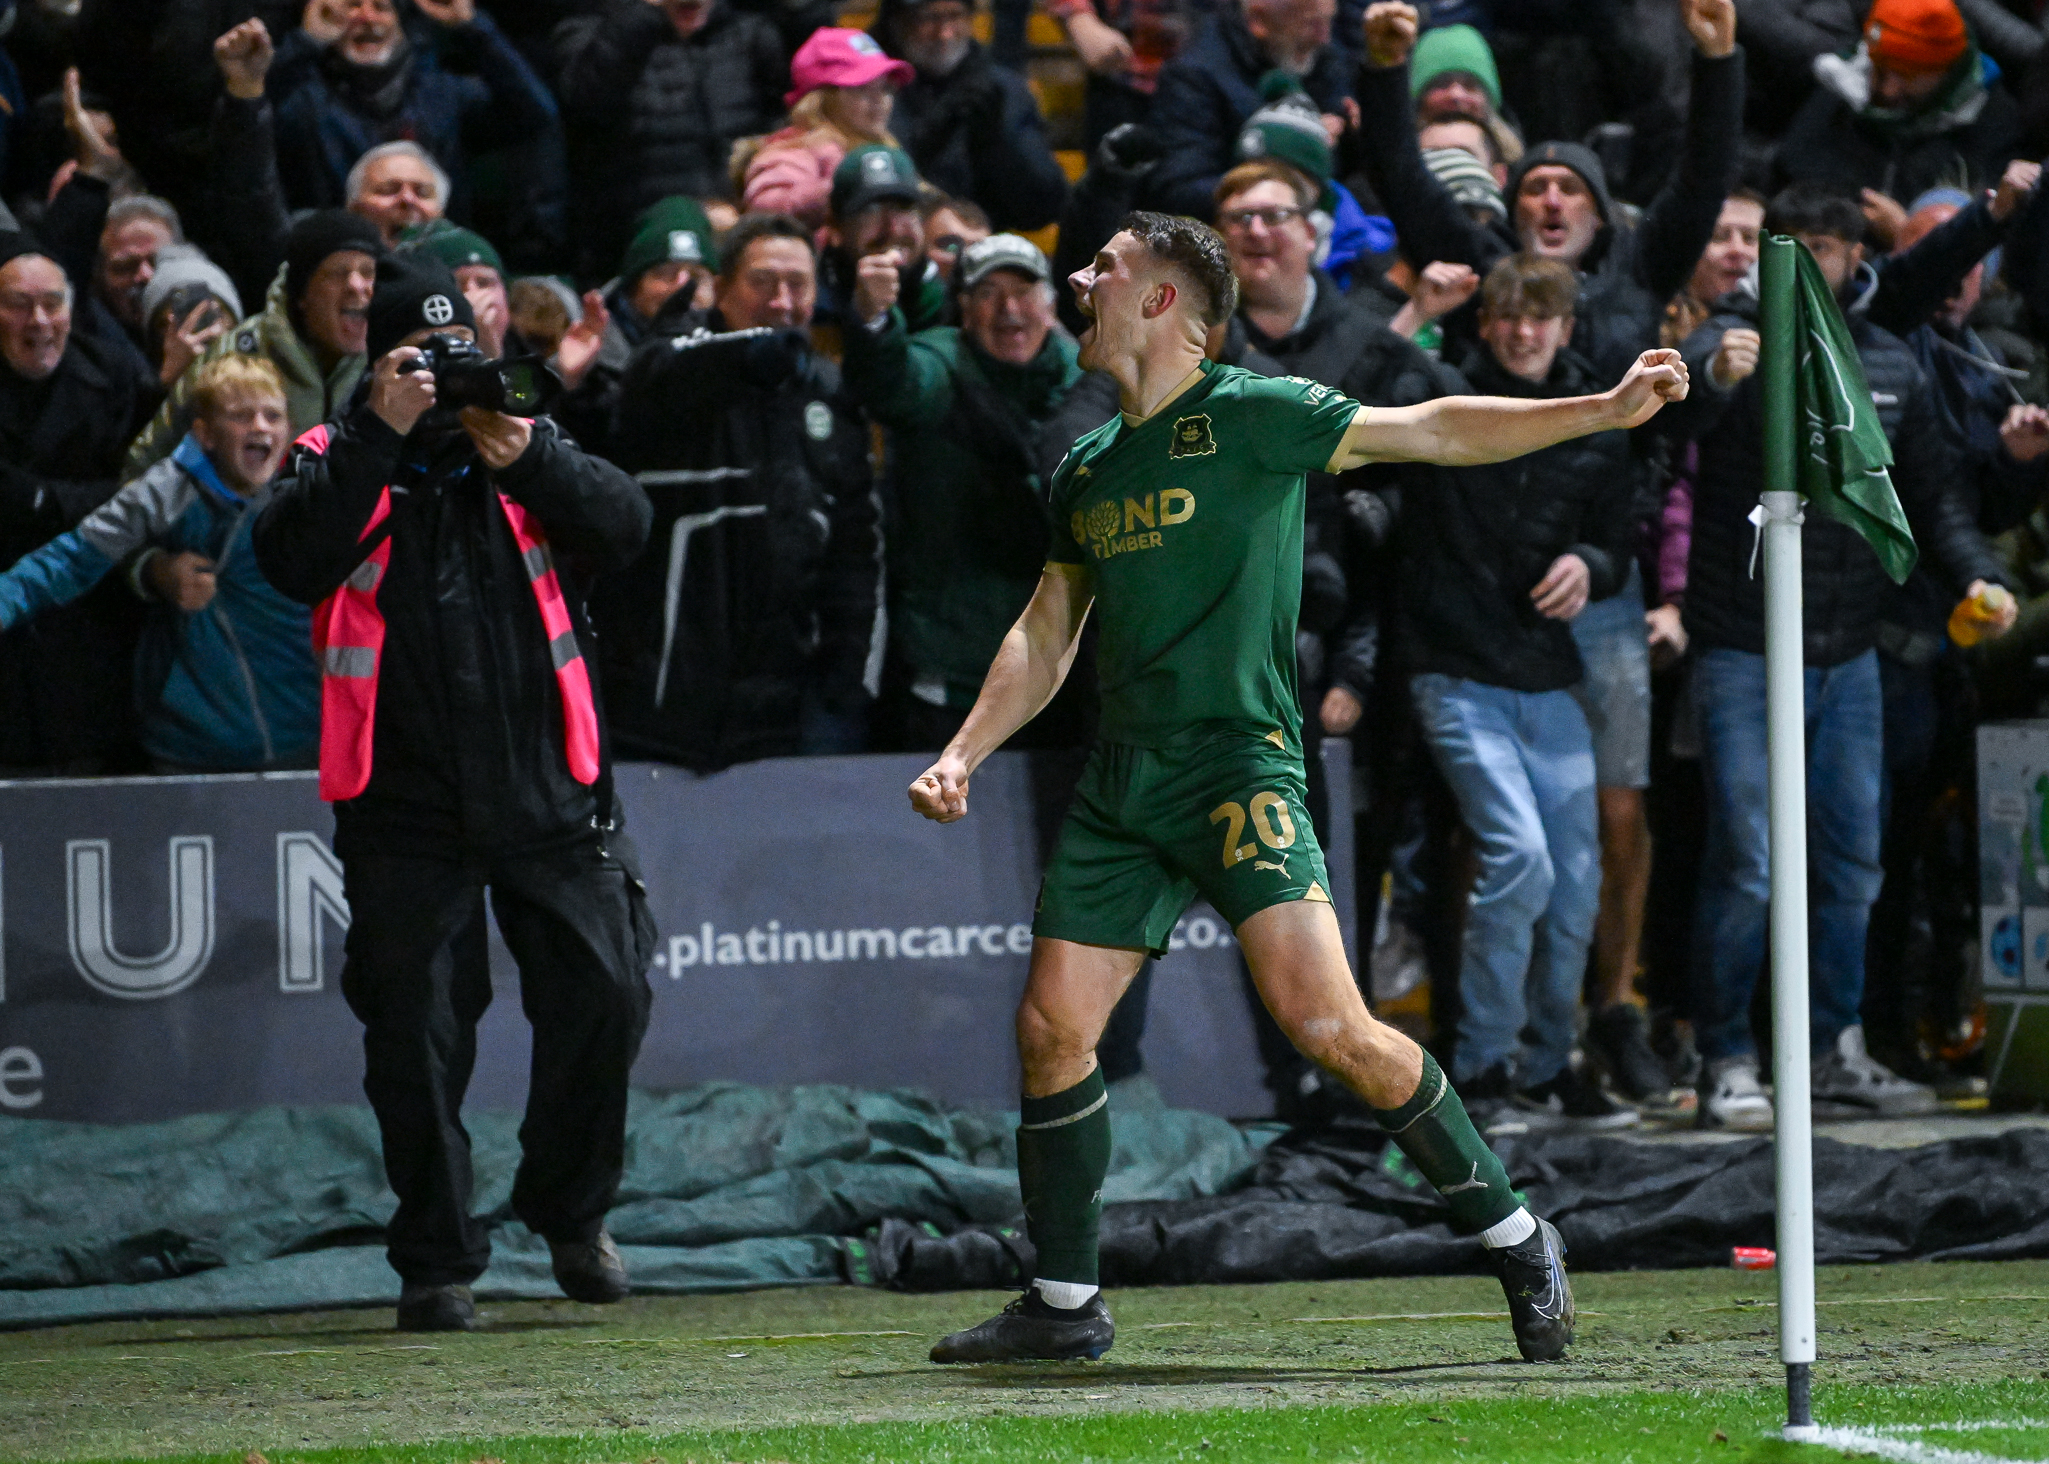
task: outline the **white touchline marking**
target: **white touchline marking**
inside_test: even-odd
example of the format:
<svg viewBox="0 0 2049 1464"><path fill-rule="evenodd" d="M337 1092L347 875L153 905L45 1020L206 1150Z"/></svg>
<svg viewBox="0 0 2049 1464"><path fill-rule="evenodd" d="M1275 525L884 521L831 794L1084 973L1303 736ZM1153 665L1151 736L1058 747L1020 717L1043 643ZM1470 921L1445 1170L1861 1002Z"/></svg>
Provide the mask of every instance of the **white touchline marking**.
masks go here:
<svg viewBox="0 0 2049 1464"><path fill-rule="evenodd" d="M1992 1422L1886 1426L1874 1427L1822 1427L1815 1443L1842 1450L1852 1450L1905 1464L2044 1464L2043 1459L2018 1460L1971 1450L1950 1449L1898 1436L1909 1433L1961 1431L2037 1427L2032 1421Z"/></svg>

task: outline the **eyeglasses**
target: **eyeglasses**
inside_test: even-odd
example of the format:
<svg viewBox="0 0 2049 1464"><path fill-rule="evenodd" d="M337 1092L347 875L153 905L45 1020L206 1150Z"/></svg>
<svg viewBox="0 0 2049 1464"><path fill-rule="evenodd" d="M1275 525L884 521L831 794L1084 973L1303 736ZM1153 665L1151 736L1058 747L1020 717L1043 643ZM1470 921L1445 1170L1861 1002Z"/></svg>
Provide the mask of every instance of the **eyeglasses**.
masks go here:
<svg viewBox="0 0 2049 1464"><path fill-rule="evenodd" d="M1229 209L1221 213L1220 221L1225 230L1244 231L1256 219L1270 229L1276 229L1293 220L1304 216L1306 211L1302 208L1293 206L1272 206L1261 208Z"/></svg>

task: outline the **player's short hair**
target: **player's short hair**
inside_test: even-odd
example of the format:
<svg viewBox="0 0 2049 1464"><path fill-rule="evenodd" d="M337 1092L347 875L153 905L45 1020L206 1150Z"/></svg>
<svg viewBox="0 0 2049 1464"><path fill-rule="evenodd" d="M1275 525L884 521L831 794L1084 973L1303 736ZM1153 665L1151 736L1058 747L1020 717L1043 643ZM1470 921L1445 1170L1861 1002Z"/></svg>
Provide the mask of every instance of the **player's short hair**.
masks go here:
<svg viewBox="0 0 2049 1464"><path fill-rule="evenodd" d="M1856 198L1811 184L1793 184L1772 197L1766 207L1764 227L1770 233L1786 235L1814 234L1832 237L1854 244L1864 240L1867 223L1861 204Z"/></svg>
<svg viewBox="0 0 2049 1464"><path fill-rule="evenodd" d="M251 396L270 397L282 403L287 400L285 383L277 366L269 358L231 352L200 364L196 370L189 400L196 418L210 418L231 400Z"/></svg>
<svg viewBox="0 0 2049 1464"><path fill-rule="evenodd" d="M755 242L766 239L791 239L803 244L815 265L817 257L816 243L811 231L792 215L762 212L744 215L720 241L720 280L728 284L738 277L747 252Z"/></svg>
<svg viewBox="0 0 2049 1464"><path fill-rule="evenodd" d="M1192 218L1135 210L1118 225L1118 232L1128 233L1142 242L1152 257L1177 269L1198 292L1199 318L1206 328L1226 322L1237 309L1238 289L1222 237L1212 228Z"/></svg>
<svg viewBox="0 0 2049 1464"><path fill-rule="evenodd" d="M1564 262L1524 252L1505 257L1488 272L1481 289L1482 311L1492 319L1532 317L1543 319L1573 316L1580 289L1575 271Z"/></svg>
<svg viewBox="0 0 2049 1464"><path fill-rule="evenodd" d="M1306 210L1314 206L1320 197L1321 188L1304 173L1286 164L1270 159L1261 159L1237 164L1221 177L1213 192L1213 202L1219 213L1228 200L1264 182L1278 182L1289 188L1295 196L1298 206Z"/></svg>

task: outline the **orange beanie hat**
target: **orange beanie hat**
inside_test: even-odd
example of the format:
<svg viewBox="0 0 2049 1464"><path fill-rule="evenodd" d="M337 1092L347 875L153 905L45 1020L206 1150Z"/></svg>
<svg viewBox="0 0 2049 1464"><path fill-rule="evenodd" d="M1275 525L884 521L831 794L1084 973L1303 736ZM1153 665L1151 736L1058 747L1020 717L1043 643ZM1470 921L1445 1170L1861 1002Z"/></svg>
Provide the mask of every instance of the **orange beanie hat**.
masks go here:
<svg viewBox="0 0 2049 1464"><path fill-rule="evenodd" d="M1923 73L1947 70L1964 54L1970 42L1963 19L1953 0L1875 0L1865 23L1864 34L1872 59L1891 69L1904 72Z"/></svg>

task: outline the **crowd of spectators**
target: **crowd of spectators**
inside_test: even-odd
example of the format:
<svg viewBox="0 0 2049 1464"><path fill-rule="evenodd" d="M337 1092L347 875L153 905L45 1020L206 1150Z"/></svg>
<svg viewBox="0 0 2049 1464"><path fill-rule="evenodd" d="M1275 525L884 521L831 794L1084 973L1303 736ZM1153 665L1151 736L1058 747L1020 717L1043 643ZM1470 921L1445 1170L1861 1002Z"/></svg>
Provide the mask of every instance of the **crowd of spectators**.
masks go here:
<svg viewBox="0 0 2049 1464"><path fill-rule="evenodd" d="M647 550L593 581L589 603L611 735L621 752L706 772L761 757L942 747L1045 559L1045 485L1072 442L1116 414L1115 387L1079 368L1064 278L1136 207L1200 216L1222 232L1243 298L1209 345L1219 362L1324 382L1372 407L1470 391L1542 398L1602 390L1645 348L1681 349L1694 396L1637 433L1606 433L1491 468L1378 465L1311 483L1298 664L1306 738L1353 737L1373 995L1392 1004L1427 970L1449 1067L1488 1128L1622 1124L1693 1089L1703 1124L1768 1125L1751 1014L1767 929L1762 624L1750 513L1762 484L1756 277L1763 231L1809 247L1847 314L1922 557L1904 588L1840 524L1809 518L1805 561L1817 1098L1862 1112L1915 1113L1973 1077L1984 1021L1976 983L1970 731L1983 714L2032 714L2049 701L2049 191L2049 9L2042 0L1047 0L1067 47L1029 57L1022 0L884 0L872 15L785 0L0 0L0 771L12 776L310 767L319 686L304 611L264 582L246 543L286 444L359 398L379 265L407 254L454 279L485 355L547 362L558 429L636 476L654 510ZM1018 742L1066 749L1093 732L1087 664ZM1276 1061L1284 1112L1333 1100L1315 1072ZM1084 72L1078 116L1043 113L1058 65Z"/></svg>

